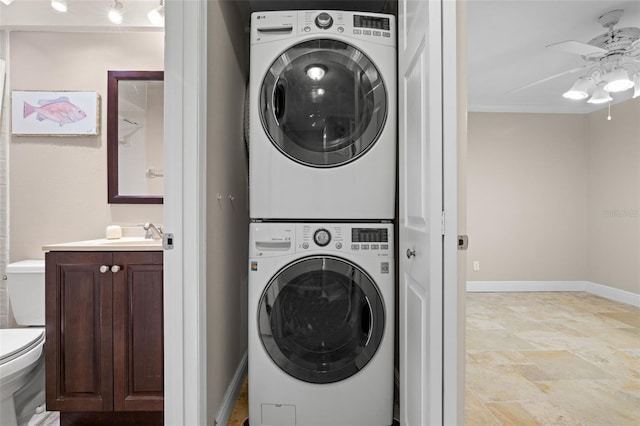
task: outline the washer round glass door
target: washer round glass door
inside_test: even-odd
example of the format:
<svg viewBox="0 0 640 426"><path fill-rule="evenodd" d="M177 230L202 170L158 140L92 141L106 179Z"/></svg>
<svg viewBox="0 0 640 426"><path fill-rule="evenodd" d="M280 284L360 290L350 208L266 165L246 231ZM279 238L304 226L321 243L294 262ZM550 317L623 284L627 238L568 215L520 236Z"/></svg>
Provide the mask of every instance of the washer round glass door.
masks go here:
<svg viewBox="0 0 640 426"><path fill-rule="evenodd" d="M368 275L355 265L340 258L328 256L316 256L302 259L282 269L268 284L261 297L258 315L258 328L263 346L275 364L288 374L300 380L312 383L330 383L343 380L357 373L372 359L380 344L384 333L385 316L383 302L376 286Z"/></svg>
<svg viewBox="0 0 640 426"><path fill-rule="evenodd" d="M358 49L346 43L328 39L315 39L298 44L288 49L272 64L265 77L261 89L259 103L260 118L267 135L279 150L294 161L313 167L335 167L354 161L373 146L383 129L387 114L387 95L382 77L370 59Z"/></svg>

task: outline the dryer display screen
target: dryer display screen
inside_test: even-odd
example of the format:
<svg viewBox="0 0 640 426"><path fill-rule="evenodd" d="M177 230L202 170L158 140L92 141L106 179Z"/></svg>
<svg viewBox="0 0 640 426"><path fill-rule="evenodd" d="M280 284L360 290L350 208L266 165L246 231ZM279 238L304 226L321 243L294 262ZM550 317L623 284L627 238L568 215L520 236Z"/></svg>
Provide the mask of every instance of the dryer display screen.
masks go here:
<svg viewBox="0 0 640 426"><path fill-rule="evenodd" d="M389 18L372 17L370 16L354 15L354 27L367 28L377 29L384 30L390 30L390 22Z"/></svg>
<svg viewBox="0 0 640 426"><path fill-rule="evenodd" d="M356 243L381 242L388 242L388 230L381 228L352 228L352 242Z"/></svg>

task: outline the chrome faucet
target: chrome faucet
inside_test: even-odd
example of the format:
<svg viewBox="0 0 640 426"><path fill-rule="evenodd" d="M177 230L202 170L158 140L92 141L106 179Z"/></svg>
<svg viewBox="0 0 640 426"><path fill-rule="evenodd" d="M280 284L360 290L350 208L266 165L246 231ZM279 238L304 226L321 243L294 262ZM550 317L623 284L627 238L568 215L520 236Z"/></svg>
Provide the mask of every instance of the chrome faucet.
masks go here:
<svg viewBox="0 0 640 426"><path fill-rule="evenodd" d="M163 232L162 227L156 227L154 224L150 223L145 223L143 227L143 228L146 232L145 235L145 239L161 239L163 234ZM157 234L157 238L153 236Z"/></svg>

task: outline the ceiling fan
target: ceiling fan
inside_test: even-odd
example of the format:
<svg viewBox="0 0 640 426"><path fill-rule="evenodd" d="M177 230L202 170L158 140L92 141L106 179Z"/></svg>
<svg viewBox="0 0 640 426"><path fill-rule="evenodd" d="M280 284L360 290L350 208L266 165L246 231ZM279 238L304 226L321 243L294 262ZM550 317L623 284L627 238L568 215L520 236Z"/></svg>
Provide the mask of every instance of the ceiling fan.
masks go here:
<svg viewBox="0 0 640 426"><path fill-rule="evenodd" d="M593 92L592 98L587 102L594 103L607 102L611 100L608 92L619 92L635 87L634 97L640 96L640 28L636 27L614 28L624 13L620 8L606 13L599 17L598 22L608 30L586 43L573 40L556 43L546 46L546 48L579 55L586 61L584 65L549 76L545 78L515 89L507 93L514 93L562 76L585 70L584 75L578 79L571 89L563 94L565 98L578 100L587 98ZM633 81L628 75L633 75Z"/></svg>

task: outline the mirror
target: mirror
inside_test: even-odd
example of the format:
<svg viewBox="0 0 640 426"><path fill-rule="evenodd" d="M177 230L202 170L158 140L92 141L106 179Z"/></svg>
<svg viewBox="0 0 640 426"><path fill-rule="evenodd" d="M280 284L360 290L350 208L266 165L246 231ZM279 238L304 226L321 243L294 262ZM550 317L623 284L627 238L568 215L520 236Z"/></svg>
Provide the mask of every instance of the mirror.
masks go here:
<svg viewBox="0 0 640 426"><path fill-rule="evenodd" d="M163 200L164 175L163 168L163 144L164 124L163 120L164 78L164 71L108 71L107 131L108 175L108 203L144 204L161 204Z"/></svg>

